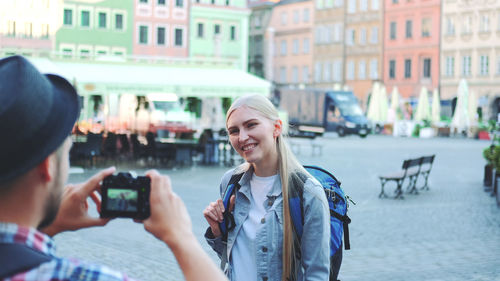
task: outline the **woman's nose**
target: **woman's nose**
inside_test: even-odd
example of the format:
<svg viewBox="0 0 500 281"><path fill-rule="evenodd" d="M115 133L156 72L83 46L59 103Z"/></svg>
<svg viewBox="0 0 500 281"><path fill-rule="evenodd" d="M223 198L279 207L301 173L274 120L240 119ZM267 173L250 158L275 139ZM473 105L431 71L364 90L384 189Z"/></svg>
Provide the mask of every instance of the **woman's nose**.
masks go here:
<svg viewBox="0 0 500 281"><path fill-rule="evenodd" d="M244 130L240 130L239 137L239 142L244 142L248 137L248 135L246 131Z"/></svg>

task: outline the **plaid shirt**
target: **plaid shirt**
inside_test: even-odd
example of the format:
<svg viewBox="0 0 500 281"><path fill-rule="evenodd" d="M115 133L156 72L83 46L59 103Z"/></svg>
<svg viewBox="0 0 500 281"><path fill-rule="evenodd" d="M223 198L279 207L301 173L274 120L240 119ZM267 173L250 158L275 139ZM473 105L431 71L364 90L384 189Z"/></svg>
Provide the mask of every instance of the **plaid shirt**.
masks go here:
<svg viewBox="0 0 500 281"><path fill-rule="evenodd" d="M32 228L28 228L8 223L0 223L0 243L14 243L23 244L29 247L44 253L52 257L51 261L44 263L28 271L19 273L11 277L4 279L5 281L42 280L89 280L98 281L105 280L109 281L122 280L132 280L123 274L105 267L81 262L77 260L62 258L55 256L55 247L53 239L46 235Z"/></svg>

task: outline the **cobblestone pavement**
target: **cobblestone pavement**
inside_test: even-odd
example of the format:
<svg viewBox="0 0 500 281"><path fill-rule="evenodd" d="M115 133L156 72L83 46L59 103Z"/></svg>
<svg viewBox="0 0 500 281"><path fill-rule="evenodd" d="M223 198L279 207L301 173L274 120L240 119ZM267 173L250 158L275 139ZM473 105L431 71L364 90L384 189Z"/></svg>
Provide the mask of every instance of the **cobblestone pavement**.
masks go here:
<svg viewBox="0 0 500 281"><path fill-rule="evenodd" d="M320 155L311 155L310 140L294 140L296 152L300 149L299 159L305 164L314 164L322 166L333 172L341 182L344 189L358 204L350 206L349 215L353 220L350 226L351 250L344 252L344 258L339 279L347 280L500 280L500 209L496 205L494 198L484 192L482 183L484 164L482 149L488 146L490 142L466 139L442 138L429 139L397 138L382 136L369 136L365 139L353 136L342 138L330 137L314 140L323 147ZM95 228L60 234L56 238L59 254L106 265L125 272L130 276L144 280L184 280L173 256L166 246L144 231L141 225L125 219L116 219L103 228ZM206 250L215 262L219 262L202 238L207 225L202 216L202 211L208 202L217 198L219 180L226 168L195 166L194 167L165 170L160 171L171 176L174 189L185 201L191 216L195 233ZM377 175L399 169L404 158L436 154L434 166L429 178L430 190L416 195L405 194L405 200L379 199L380 184ZM84 174L72 174L69 182L78 182L97 171L85 170ZM142 174L145 170L136 169L137 174Z"/></svg>

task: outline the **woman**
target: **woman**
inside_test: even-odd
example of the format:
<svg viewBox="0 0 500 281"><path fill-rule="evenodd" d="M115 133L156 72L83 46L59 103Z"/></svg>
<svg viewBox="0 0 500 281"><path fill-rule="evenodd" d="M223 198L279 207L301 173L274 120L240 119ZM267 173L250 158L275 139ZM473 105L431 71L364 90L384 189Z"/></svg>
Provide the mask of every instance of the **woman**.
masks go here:
<svg viewBox="0 0 500 281"><path fill-rule="evenodd" d="M282 135L283 126L276 109L267 98L256 95L242 97L235 101L227 112L226 125L231 145L247 162L225 173L220 183L220 191L222 197L233 174L244 173L239 181L240 187L230 199L230 208L234 217L235 226L227 235L227 241L223 241L219 225L223 220L224 205L221 199L211 203L203 212L209 226L205 235L208 242L222 260L221 266L225 267L226 260L229 266L223 269L231 280L313 280L324 281L329 279L329 216L328 205L321 186L312 176L307 173L291 152ZM303 192L304 219L303 236L299 242L294 232L290 214L288 197L300 190Z"/></svg>

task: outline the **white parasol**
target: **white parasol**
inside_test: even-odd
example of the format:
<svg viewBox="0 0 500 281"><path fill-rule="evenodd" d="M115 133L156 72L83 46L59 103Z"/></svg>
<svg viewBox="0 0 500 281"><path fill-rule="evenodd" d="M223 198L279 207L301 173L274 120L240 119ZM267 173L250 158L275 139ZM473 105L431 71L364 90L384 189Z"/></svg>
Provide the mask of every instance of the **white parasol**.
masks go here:
<svg viewBox="0 0 500 281"><path fill-rule="evenodd" d="M417 109L414 118L416 121L431 120L431 116L430 107L427 88L423 86L420 92L420 94L418 100Z"/></svg>
<svg viewBox="0 0 500 281"><path fill-rule="evenodd" d="M439 94L437 89L434 89L432 97L432 118L432 123L436 124L436 123L440 122L441 117L440 116L441 107L440 104L440 99Z"/></svg>

